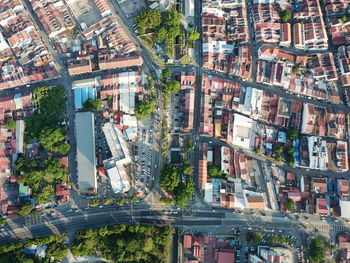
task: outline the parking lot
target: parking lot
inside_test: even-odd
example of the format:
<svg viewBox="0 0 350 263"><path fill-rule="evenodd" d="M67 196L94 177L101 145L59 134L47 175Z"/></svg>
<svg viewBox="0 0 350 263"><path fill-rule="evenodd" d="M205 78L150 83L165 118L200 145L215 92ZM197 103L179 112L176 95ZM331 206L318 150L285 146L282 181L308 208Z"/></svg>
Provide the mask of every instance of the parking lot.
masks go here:
<svg viewBox="0 0 350 263"><path fill-rule="evenodd" d="M127 18L131 18L136 16L140 11L146 8L146 5L144 0L117 0L117 2Z"/></svg>
<svg viewBox="0 0 350 263"><path fill-rule="evenodd" d="M100 12L95 4L92 0L71 0L67 2L73 14L76 19L80 24L84 30L85 24L87 28L88 27L98 22L102 17Z"/></svg>

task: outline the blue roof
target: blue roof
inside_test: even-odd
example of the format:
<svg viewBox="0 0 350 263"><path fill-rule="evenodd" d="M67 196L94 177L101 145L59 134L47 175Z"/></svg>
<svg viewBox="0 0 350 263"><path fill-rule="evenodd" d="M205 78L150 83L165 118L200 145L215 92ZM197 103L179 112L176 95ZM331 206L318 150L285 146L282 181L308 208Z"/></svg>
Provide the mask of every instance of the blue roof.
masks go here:
<svg viewBox="0 0 350 263"><path fill-rule="evenodd" d="M94 88L94 86L85 86L83 87L79 87L74 89L75 99L75 108L77 109L82 108L84 103L87 99L91 98L95 100L96 98L96 91Z"/></svg>
<svg viewBox="0 0 350 263"><path fill-rule="evenodd" d="M30 249L25 246L24 247L24 253L26 254L30 254L31 255L36 253L36 249Z"/></svg>
<svg viewBox="0 0 350 263"><path fill-rule="evenodd" d="M21 93L17 93L16 95L15 93L14 100L16 105L22 105L21 97Z"/></svg>

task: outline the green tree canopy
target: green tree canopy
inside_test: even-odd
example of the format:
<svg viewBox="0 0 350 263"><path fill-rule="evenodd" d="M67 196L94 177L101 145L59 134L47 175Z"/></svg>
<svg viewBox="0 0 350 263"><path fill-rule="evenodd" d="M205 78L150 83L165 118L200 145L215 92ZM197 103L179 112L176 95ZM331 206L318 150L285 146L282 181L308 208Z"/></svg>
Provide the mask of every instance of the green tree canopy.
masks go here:
<svg viewBox="0 0 350 263"><path fill-rule="evenodd" d="M325 256L325 253L324 244L322 240L318 238L314 238L310 243L308 251L308 258L311 262L316 263L321 263Z"/></svg>
<svg viewBox="0 0 350 263"><path fill-rule="evenodd" d="M170 92L174 94L176 94L180 89L180 82L176 80L171 80L167 82L164 86L163 90L165 93L169 93Z"/></svg>
<svg viewBox="0 0 350 263"><path fill-rule="evenodd" d="M50 201L50 197L54 195L55 193L54 189L52 185L48 185L43 188L42 188L40 193L37 194L37 203L42 204L48 203Z"/></svg>
<svg viewBox="0 0 350 263"><path fill-rule="evenodd" d="M142 101L136 105L135 110L135 115L139 118L145 118L149 117L154 110L155 104L154 100L144 100Z"/></svg>
<svg viewBox="0 0 350 263"><path fill-rule="evenodd" d="M1 216L0 221L0 225L2 226L6 224L7 220L6 218L2 218Z"/></svg>
<svg viewBox="0 0 350 263"><path fill-rule="evenodd" d="M210 178L220 178L222 176L222 172L219 167L215 166L217 165L211 164L213 165L208 165L208 174Z"/></svg>
<svg viewBox="0 0 350 263"><path fill-rule="evenodd" d="M70 149L70 145L69 144L65 142L66 136L66 132L65 128L56 126L46 128L41 131L40 136L40 140L41 144L45 149L49 151L61 153L61 154L66 155Z"/></svg>
<svg viewBox="0 0 350 263"><path fill-rule="evenodd" d="M287 139L290 140L294 140L298 138L299 136L299 131L295 128L290 128L292 129L288 129L287 132Z"/></svg>
<svg viewBox="0 0 350 263"><path fill-rule="evenodd" d="M176 188L174 190L174 199L176 203L177 206L181 207L185 206L188 201L191 197L193 192L194 192L194 183L192 178L187 178L185 183L180 182Z"/></svg>
<svg viewBox="0 0 350 263"><path fill-rule="evenodd" d="M200 33L199 33L194 29L193 29L189 31L188 39L193 41L199 39L200 35Z"/></svg>
<svg viewBox="0 0 350 263"><path fill-rule="evenodd" d="M263 234L262 236L261 232L255 232L253 241L255 242L253 243L259 244L261 243L263 239Z"/></svg>
<svg viewBox="0 0 350 263"><path fill-rule="evenodd" d="M67 253L68 249L63 243L54 243L50 244L46 251L45 251L48 258L53 257L56 259L54 260L63 260Z"/></svg>
<svg viewBox="0 0 350 263"><path fill-rule="evenodd" d="M184 164L181 168L182 169L182 173L185 175L191 175L193 173L194 167L194 166L188 164Z"/></svg>
<svg viewBox="0 0 350 263"><path fill-rule="evenodd" d="M97 199L93 199L90 204L91 207L95 207L99 205L99 200Z"/></svg>
<svg viewBox="0 0 350 263"><path fill-rule="evenodd" d="M103 203L104 201L104 205L109 205L111 203L111 199L109 198L105 198L107 199L104 199Z"/></svg>
<svg viewBox="0 0 350 263"><path fill-rule="evenodd" d="M12 119L13 120L8 121L6 124L7 128L11 130L15 130L16 126L16 121Z"/></svg>
<svg viewBox="0 0 350 263"><path fill-rule="evenodd" d="M44 161L45 167L44 172L46 181L50 183L54 182L57 183L62 183L67 181L67 177L68 169L65 167L63 167L60 159L50 156Z"/></svg>
<svg viewBox="0 0 350 263"><path fill-rule="evenodd" d="M18 210L18 214L21 216L25 216L29 214L33 209L33 205L31 201L24 201L21 206L20 206Z"/></svg>
<svg viewBox="0 0 350 263"><path fill-rule="evenodd" d="M295 164L295 160L294 156L287 156L286 159L287 164L291 166L294 166Z"/></svg>
<svg viewBox="0 0 350 263"><path fill-rule="evenodd" d="M282 153L282 149L283 150L281 145L278 144L274 146L274 152L279 154Z"/></svg>
<svg viewBox="0 0 350 263"><path fill-rule="evenodd" d="M290 146L287 147L285 151L287 155L292 156L293 156L293 155L295 151L295 147L290 145Z"/></svg>
<svg viewBox="0 0 350 263"><path fill-rule="evenodd" d="M175 37L179 35L181 31L181 26L180 28L181 21L181 17L175 9L171 10L168 10L163 13L163 24L165 28L170 34L173 37Z"/></svg>
<svg viewBox="0 0 350 263"><path fill-rule="evenodd" d="M288 199L285 205L285 208L289 211L293 211L295 207L295 201L292 199Z"/></svg>
<svg viewBox="0 0 350 263"><path fill-rule="evenodd" d="M167 80L171 75L171 70L168 68L166 68L162 70L161 76L160 78L162 82L166 82Z"/></svg>
<svg viewBox="0 0 350 263"><path fill-rule="evenodd" d="M180 181L180 175L179 175L177 167L173 166L174 165L166 164L161 171L160 180L159 182L161 187L162 187L167 191L173 191L178 185Z"/></svg>
<svg viewBox="0 0 350 263"><path fill-rule="evenodd" d="M116 203L121 206L121 204L122 206L124 202L124 198L123 197L119 197L116 199Z"/></svg>
<svg viewBox="0 0 350 263"><path fill-rule="evenodd" d="M130 198L130 202L134 203L138 201L138 198L134 195Z"/></svg>
<svg viewBox="0 0 350 263"><path fill-rule="evenodd" d="M139 30L140 35L140 29L147 30L152 30L159 26L161 23L161 15L159 11L157 10L148 8L140 12L135 18L135 22Z"/></svg>
<svg viewBox="0 0 350 263"><path fill-rule="evenodd" d="M291 15L292 15L290 10L287 9L280 12L280 17L281 19L284 23L288 21L291 17Z"/></svg>
<svg viewBox="0 0 350 263"><path fill-rule="evenodd" d="M281 155L279 154L278 153L275 157L275 160L278 162L280 162L282 159Z"/></svg>
<svg viewBox="0 0 350 263"><path fill-rule="evenodd" d="M84 106L84 109L89 111L96 110L100 109L102 104L101 100L99 99L93 100L95 99L89 98L84 102L83 108Z"/></svg>
<svg viewBox="0 0 350 263"><path fill-rule="evenodd" d="M168 31L164 28L166 27L160 27L156 29L155 34L155 40L157 41L161 41L165 39L168 33Z"/></svg>

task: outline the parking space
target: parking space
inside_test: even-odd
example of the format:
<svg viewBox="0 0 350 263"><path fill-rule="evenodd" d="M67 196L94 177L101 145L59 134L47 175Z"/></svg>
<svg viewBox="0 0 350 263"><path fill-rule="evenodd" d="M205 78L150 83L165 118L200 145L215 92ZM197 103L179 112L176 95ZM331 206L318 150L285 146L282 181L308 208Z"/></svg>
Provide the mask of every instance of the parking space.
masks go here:
<svg viewBox="0 0 350 263"><path fill-rule="evenodd" d="M144 0L117 0L118 3L120 7L123 11L126 17L129 18L135 17L139 12L146 8L146 4Z"/></svg>

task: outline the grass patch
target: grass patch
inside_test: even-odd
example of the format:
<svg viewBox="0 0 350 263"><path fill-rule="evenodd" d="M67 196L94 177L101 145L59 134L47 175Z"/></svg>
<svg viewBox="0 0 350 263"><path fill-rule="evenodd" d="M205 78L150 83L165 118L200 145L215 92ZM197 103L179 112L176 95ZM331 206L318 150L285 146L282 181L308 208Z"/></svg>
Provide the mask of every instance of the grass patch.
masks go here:
<svg viewBox="0 0 350 263"><path fill-rule="evenodd" d="M165 261L165 262L170 263L175 263L172 261L173 257L173 235L171 235L170 239L170 243L168 248L168 252L167 255L168 255Z"/></svg>
<svg viewBox="0 0 350 263"><path fill-rule="evenodd" d="M153 48L154 44L153 35L149 35L145 36L140 36L140 40L146 45L151 49Z"/></svg>

